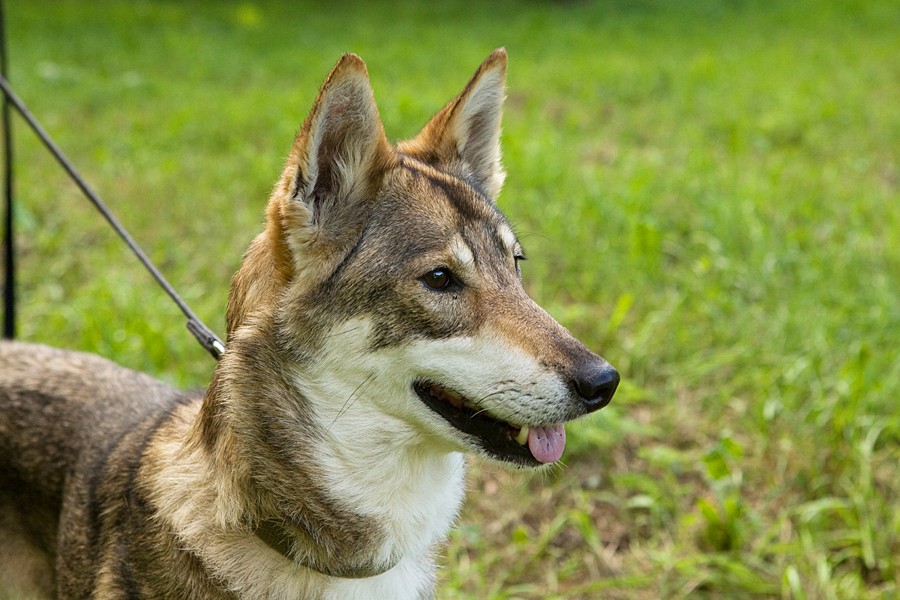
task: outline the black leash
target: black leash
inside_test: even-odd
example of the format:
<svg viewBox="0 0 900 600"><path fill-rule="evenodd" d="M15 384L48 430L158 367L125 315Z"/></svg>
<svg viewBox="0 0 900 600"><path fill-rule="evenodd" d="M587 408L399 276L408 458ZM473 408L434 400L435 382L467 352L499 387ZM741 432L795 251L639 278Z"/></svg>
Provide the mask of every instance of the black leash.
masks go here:
<svg viewBox="0 0 900 600"><path fill-rule="evenodd" d="M6 303L4 333L7 338L15 337L15 309L14 262L12 210L12 170L10 133L8 115L11 103L76 184L128 246L163 289L178 306L187 319L187 328L214 358L219 359L224 351L224 345L211 329L206 326L189 307L109 210L99 196L94 192L13 91L5 76L5 68L1 69L0 84L5 97L3 113L6 150L6 237L5 241L6 283L4 293ZM0 2L0 50L4 67L6 53L2 38L3 25L2 18L2 2Z"/></svg>

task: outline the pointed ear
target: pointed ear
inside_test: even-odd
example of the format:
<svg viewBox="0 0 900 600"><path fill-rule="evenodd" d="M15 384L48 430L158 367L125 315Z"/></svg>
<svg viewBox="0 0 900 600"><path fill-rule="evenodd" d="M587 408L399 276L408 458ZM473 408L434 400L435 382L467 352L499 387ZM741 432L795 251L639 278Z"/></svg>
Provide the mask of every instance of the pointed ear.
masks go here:
<svg viewBox="0 0 900 600"><path fill-rule="evenodd" d="M345 54L334 67L322 86L310 113L296 137L276 192L284 203L297 203L306 208L307 225L330 230L351 202L367 197L380 182L380 175L393 153L384 133L364 63L357 55ZM292 213L297 217L297 210L282 206L282 212ZM300 225L294 218L294 226Z"/></svg>
<svg viewBox="0 0 900 600"><path fill-rule="evenodd" d="M506 50L501 48L494 51L480 66L459 96L438 112L414 139L400 143L397 149L441 168L445 168L466 179L483 192L493 202L499 195L505 176L500 163L500 135L502 108L505 95L505 77L507 58Z"/></svg>

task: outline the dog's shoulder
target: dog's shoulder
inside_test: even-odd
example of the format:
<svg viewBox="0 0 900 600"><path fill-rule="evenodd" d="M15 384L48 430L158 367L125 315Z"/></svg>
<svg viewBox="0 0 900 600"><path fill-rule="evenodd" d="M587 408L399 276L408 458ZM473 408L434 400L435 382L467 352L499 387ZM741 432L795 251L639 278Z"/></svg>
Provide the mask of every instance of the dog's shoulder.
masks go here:
<svg viewBox="0 0 900 600"><path fill-rule="evenodd" d="M154 378L121 366L98 356L21 342L1 342L0 348L0 459L7 473L26 479L23 483L49 497L60 497L64 479L78 461L85 459L87 454L101 454L139 424L165 414L185 399L181 392Z"/></svg>
<svg viewBox="0 0 900 600"><path fill-rule="evenodd" d="M22 514L41 508L42 514L55 514L60 527L53 518L37 534L47 549L55 547L59 555L56 561L59 588L65 598L86 595L102 582L95 577L117 561L106 550L114 547L118 553L145 545L149 554L164 546L138 481L144 454L153 436L185 403L200 403L203 393L184 393L161 381L95 355L18 342L4 342L0 344L0 487L12 491L3 500ZM136 564L149 564L145 556Z"/></svg>

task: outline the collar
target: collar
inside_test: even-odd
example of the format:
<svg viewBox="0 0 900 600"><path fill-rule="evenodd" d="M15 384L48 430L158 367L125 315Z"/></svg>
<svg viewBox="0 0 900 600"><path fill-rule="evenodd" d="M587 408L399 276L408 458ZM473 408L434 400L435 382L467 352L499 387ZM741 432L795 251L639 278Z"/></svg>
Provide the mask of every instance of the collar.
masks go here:
<svg viewBox="0 0 900 600"><path fill-rule="evenodd" d="M296 538L289 530L276 520L268 519L260 522L255 533L264 543L290 561L296 563L293 550L293 545L292 540Z"/></svg>

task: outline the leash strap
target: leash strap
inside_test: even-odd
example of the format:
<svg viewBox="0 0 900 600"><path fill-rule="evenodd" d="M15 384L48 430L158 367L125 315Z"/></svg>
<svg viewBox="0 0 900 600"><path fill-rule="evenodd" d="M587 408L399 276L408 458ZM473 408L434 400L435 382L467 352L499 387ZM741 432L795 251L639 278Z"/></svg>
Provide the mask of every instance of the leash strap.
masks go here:
<svg viewBox="0 0 900 600"><path fill-rule="evenodd" d="M207 351L218 360L224 352L224 345L211 329L206 326L188 306L119 222L100 198L90 187L14 92L5 77L0 74L0 85L7 101L15 108L46 147L85 195L113 228L163 289L178 306L187 319L187 328ZM11 236L7 234L7 279L11 271L9 260L12 255ZM8 197L7 215L8 227L7 232L11 232L10 222L11 216L11 199ZM12 287L8 278L6 293L8 297ZM10 316L9 304L7 306L7 321ZM9 172L6 179L9 187Z"/></svg>

